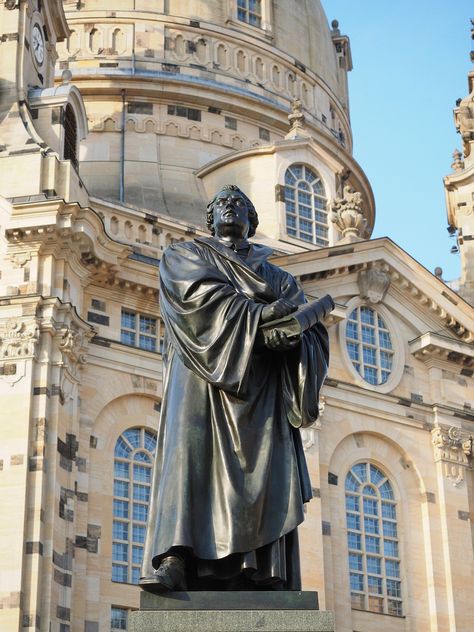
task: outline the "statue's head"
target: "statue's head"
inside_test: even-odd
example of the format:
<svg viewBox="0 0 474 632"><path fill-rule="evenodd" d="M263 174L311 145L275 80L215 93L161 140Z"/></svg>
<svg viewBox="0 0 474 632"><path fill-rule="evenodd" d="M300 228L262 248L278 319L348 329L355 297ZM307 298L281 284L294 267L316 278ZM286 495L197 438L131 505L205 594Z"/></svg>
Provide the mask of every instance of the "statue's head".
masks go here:
<svg viewBox="0 0 474 632"><path fill-rule="evenodd" d="M235 185L224 185L216 195L208 204L207 209L207 226L212 235L216 235L219 237L233 237L238 239L249 238L255 235L256 229L258 225L258 216L253 204L247 196Z"/></svg>

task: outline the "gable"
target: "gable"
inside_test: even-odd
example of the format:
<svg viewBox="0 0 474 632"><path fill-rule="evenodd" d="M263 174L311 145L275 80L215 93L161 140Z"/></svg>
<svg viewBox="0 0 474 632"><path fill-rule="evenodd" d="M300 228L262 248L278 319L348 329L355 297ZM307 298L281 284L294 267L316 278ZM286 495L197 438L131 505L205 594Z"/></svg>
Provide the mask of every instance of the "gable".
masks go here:
<svg viewBox="0 0 474 632"><path fill-rule="evenodd" d="M438 397L446 397L446 388L436 385L435 376L441 381L446 377L455 383L455 389L449 388L449 400L469 401L468 386L474 372L474 309L447 286L386 237L339 247L277 257L274 261L297 277L309 297L320 297L327 293L331 294L345 318L331 318L327 323L330 332L331 356L330 379L380 393L393 394L402 399L423 402L436 402ZM372 318L373 324L357 322L362 318ZM379 339L384 339L388 348L380 347Z"/></svg>

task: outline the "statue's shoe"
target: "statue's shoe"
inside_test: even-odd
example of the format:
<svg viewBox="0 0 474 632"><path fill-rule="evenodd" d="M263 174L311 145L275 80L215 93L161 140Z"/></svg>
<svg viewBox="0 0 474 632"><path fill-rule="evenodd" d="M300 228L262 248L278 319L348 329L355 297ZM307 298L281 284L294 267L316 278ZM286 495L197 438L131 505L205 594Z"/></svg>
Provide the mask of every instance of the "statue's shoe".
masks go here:
<svg viewBox="0 0 474 632"><path fill-rule="evenodd" d="M174 556L169 556L163 559L158 569L155 570L152 576L140 578L139 584L142 589L155 594L167 591L180 591L187 590L185 575L185 566L184 562L181 558Z"/></svg>

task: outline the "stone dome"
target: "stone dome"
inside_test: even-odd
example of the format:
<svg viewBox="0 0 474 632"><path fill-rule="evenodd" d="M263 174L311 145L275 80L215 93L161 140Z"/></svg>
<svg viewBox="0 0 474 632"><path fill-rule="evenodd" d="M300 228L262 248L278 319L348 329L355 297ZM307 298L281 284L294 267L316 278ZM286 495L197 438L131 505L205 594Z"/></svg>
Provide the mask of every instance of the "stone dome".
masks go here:
<svg viewBox="0 0 474 632"><path fill-rule="evenodd" d="M329 204L341 187L341 174L351 174L349 184L363 194L370 226L373 222L374 204L369 182L352 157L352 139L347 90L347 73L351 68L349 39L339 33L336 22L329 26L320 0L156 0L87 0L85 6L63 0L71 35L58 49L57 81L67 69L84 98L90 132L80 151L80 175L91 196L116 201L201 227L209 187L217 186L227 172L234 182L252 190L252 182L265 181L263 206L270 221L259 229L276 239L286 235L278 190L282 188L286 161L305 161L324 177ZM294 113L299 107L305 127L303 142L293 128ZM279 160L255 158L273 154ZM335 231L328 224L328 234Z"/></svg>
<svg viewBox="0 0 474 632"><path fill-rule="evenodd" d="M263 21L268 23L267 38L268 43L314 72L346 104L347 97L340 70L334 42L325 12L319 0L274 0L270 2L261 1ZM236 21L229 25L227 0L170 0L168 15L204 21L245 31L245 25ZM271 15L265 14L267 4Z"/></svg>
<svg viewBox="0 0 474 632"><path fill-rule="evenodd" d="M345 100L340 83L340 73L335 49L325 12L319 0L297 0L298 10L294 10L295 4L294 0L275 0L274 5L274 12L275 46L290 55L313 71L341 98Z"/></svg>

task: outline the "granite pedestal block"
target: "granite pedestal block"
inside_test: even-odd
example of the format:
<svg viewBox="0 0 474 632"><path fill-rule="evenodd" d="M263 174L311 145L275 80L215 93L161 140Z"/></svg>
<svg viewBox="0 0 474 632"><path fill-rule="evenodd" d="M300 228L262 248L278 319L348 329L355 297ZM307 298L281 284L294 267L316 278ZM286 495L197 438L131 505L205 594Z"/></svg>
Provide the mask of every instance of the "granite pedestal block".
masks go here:
<svg viewBox="0 0 474 632"><path fill-rule="evenodd" d="M129 625L129 632L334 632L333 613L318 611L317 592L279 591L219 592L203 591L201 592L174 592L155 595L145 592L141 593L140 610L130 614Z"/></svg>

